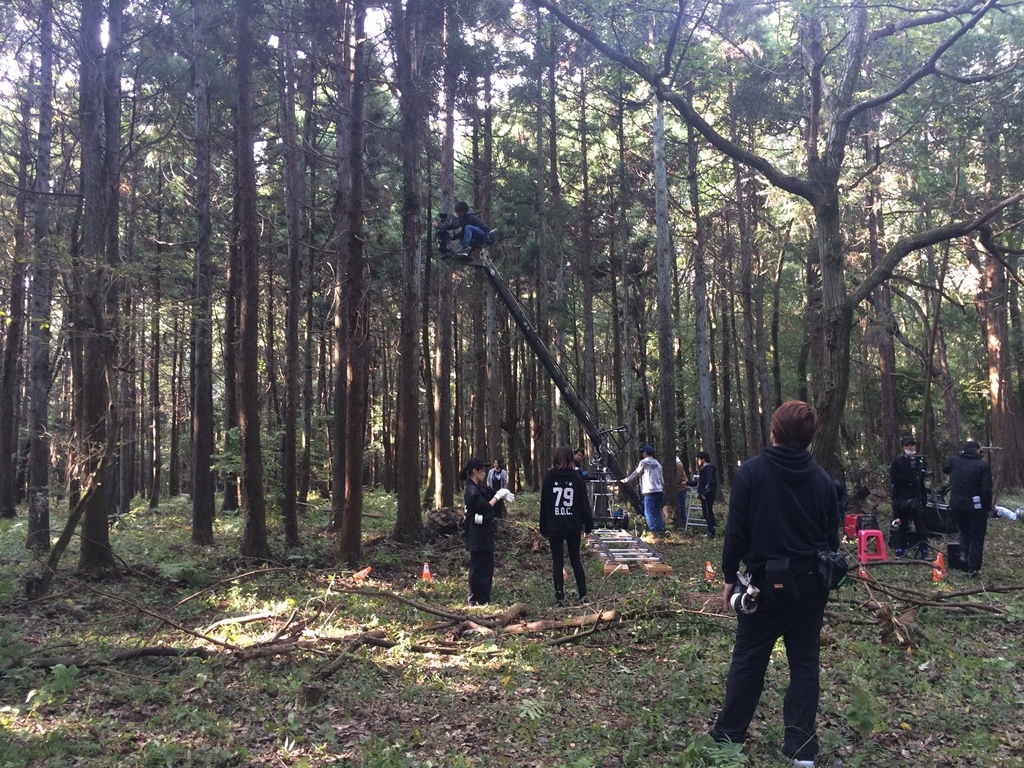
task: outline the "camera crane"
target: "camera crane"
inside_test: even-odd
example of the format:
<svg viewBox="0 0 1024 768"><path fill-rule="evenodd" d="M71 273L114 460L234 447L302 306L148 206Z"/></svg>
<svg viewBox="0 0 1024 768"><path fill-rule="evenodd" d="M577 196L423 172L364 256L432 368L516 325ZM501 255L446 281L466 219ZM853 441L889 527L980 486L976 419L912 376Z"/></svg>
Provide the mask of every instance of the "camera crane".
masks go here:
<svg viewBox="0 0 1024 768"><path fill-rule="evenodd" d="M587 434L600 460L619 486L638 514L643 515L643 506L635 487L621 481L626 476L617 461L616 454L624 447L625 439L617 440L613 436L625 435L626 428L600 429L596 416L573 386L531 323L518 299L512 292L491 261L480 249L474 248L469 254L458 259L462 263L482 269L489 281L538 359L545 368L567 404ZM441 242L443 254L448 242ZM438 241L443 240L439 232Z"/></svg>

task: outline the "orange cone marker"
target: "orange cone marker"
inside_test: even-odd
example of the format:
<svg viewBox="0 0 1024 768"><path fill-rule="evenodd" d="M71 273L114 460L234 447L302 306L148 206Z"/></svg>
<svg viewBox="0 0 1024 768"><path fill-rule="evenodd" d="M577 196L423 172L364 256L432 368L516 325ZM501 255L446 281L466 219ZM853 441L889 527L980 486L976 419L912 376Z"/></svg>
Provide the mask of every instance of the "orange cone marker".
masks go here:
<svg viewBox="0 0 1024 768"><path fill-rule="evenodd" d="M939 552L933 564L932 582L938 582L944 579L945 561L943 552Z"/></svg>
<svg viewBox="0 0 1024 768"><path fill-rule="evenodd" d="M427 582L431 582L431 574L428 562L424 562L422 572L422 581Z"/></svg>
<svg viewBox="0 0 1024 768"><path fill-rule="evenodd" d="M368 566L357 572L352 576L353 580L357 582L361 582L365 580L369 575L373 567Z"/></svg>
<svg viewBox="0 0 1024 768"><path fill-rule="evenodd" d="M711 561L707 561L705 569L705 579L708 581L712 581L714 574L714 570Z"/></svg>

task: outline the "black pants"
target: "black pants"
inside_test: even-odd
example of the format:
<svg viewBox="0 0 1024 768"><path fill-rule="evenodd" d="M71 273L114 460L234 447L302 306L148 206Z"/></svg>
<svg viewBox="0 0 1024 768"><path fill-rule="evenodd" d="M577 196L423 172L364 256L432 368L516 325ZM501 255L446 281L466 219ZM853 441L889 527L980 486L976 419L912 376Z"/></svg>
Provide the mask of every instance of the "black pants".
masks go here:
<svg viewBox="0 0 1024 768"><path fill-rule="evenodd" d="M587 593L586 578L580 555L581 534L577 532L563 536L551 536L549 540L552 554L552 576L556 599L560 600L564 599L564 563L563 542L568 549L569 560L573 570L579 597L584 598Z"/></svg>
<svg viewBox="0 0 1024 768"><path fill-rule="evenodd" d="M701 497L702 513L707 525L707 532L709 536L714 536L717 523L713 510L714 498L709 498Z"/></svg>
<svg viewBox="0 0 1024 768"><path fill-rule="evenodd" d="M718 741L743 742L764 687L764 678L774 645L779 637L783 638L790 669L790 682L785 696L783 713L785 728L783 753L793 759L812 760L818 751L815 723L819 697L820 632L828 594L813 575L796 579L801 597L791 602L763 606L753 615L740 614L727 684L725 703L710 734Z"/></svg>
<svg viewBox="0 0 1024 768"><path fill-rule="evenodd" d="M899 524L894 532L893 543L900 552L908 548L909 534L909 525L913 521L917 539L927 541L928 533L924 523L921 504L919 500L907 499L894 499L892 503L893 515L894 520L898 520Z"/></svg>
<svg viewBox="0 0 1024 768"><path fill-rule="evenodd" d="M952 510L960 531L960 557L969 572L976 572L981 569L983 556L984 542L987 530L988 515L985 511L969 508Z"/></svg>
<svg viewBox="0 0 1024 768"><path fill-rule="evenodd" d="M479 604L486 604L490 602L494 567L494 551L476 551L470 552L469 579L469 602Z"/></svg>

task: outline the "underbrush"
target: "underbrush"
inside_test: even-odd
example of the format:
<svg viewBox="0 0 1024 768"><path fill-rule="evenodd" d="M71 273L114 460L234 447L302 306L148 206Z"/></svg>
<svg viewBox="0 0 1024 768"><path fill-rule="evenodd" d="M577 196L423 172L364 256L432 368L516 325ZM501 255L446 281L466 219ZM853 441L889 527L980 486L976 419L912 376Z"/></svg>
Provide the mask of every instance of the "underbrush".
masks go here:
<svg viewBox="0 0 1024 768"><path fill-rule="evenodd" d="M549 553L535 533L537 496L521 493L500 528L493 605L465 607L467 557L459 537L430 536L417 546L398 546L387 537L394 523L394 498L370 493L364 521L366 579L336 564L326 502L312 504L301 517L302 547L286 550L279 519L269 521L274 564L248 562L238 556L242 517L219 516L213 547L189 543L190 510L186 498L168 499L155 514L142 505L112 525L111 542L121 567L101 579L73 572L74 544L47 598L30 602L23 597L19 579L35 566L23 548L25 517L0 523L0 766L70 766L564 766L580 768L782 765L782 702L788 675L784 651L776 648L758 713L743 749L718 747L705 734L723 698L735 621L719 608L720 579L705 580L705 563L718 567L721 543L671 532L659 546L675 573L660 580L637 574L606 577L593 551L585 557L592 606L554 605ZM1018 716L1024 697L1021 645L1024 521L991 520L981 582L954 571L933 584L931 566L909 563L870 567L868 581L854 580L834 595L823 634L820 766L1024 766L1024 729ZM487 621L522 602L526 621L572 620L592 612L616 612L592 633L579 628L488 634ZM125 655L150 650L204 655ZM431 581L421 580L423 562L430 563ZM461 616L484 629L469 632Z"/></svg>

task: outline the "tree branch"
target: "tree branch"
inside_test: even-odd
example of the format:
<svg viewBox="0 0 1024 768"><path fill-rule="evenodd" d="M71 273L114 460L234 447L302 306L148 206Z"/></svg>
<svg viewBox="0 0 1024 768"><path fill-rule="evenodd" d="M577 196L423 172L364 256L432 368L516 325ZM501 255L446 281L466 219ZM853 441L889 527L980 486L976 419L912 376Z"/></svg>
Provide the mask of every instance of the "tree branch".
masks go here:
<svg viewBox="0 0 1024 768"><path fill-rule="evenodd" d="M539 6L545 8L565 26L591 45L606 57L632 72L656 89L663 100L672 105L686 122L701 134L715 148L729 157L761 173L772 185L803 198L815 205L819 194L807 180L783 172L766 159L735 144L717 131L694 110L685 96L666 88L659 74L638 60L607 44L592 30L568 16L553 0L537 0Z"/></svg>
<svg viewBox="0 0 1024 768"><path fill-rule="evenodd" d="M974 13L970 19L940 45L936 49L926 62L888 92L855 104L838 116L836 124L845 130L856 116L867 110L888 103L906 92L914 85L929 74L935 73L938 62L942 55L978 23L995 4L998 0L987 0L980 9Z"/></svg>
<svg viewBox="0 0 1024 768"><path fill-rule="evenodd" d="M913 251L948 240L964 236L980 228L1006 208L1024 199L1024 188L968 221L956 222L927 230L898 240L864 279L850 294L847 300L848 306L854 307L869 296L873 289L892 276L892 272L902 259Z"/></svg>

